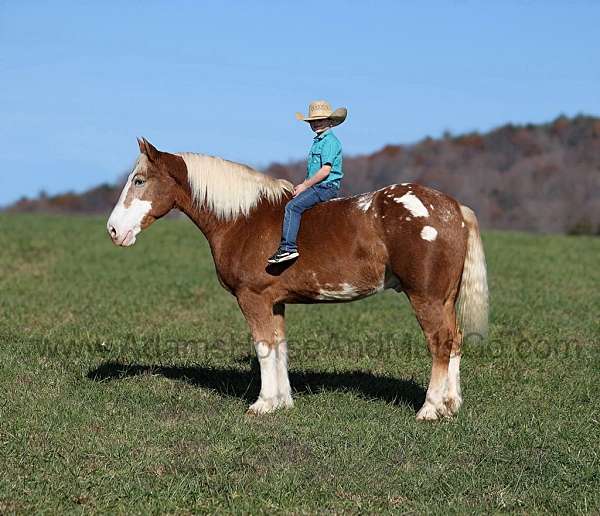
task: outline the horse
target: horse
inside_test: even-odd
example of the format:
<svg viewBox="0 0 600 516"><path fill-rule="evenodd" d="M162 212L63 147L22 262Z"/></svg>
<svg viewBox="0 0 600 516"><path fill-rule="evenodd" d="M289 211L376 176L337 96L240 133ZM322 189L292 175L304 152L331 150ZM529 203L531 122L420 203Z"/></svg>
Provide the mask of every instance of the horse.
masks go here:
<svg viewBox="0 0 600 516"><path fill-rule="evenodd" d="M425 337L432 360L430 380L423 405L417 413L417 420L434 420L455 415L463 403L460 384L461 345L468 335L486 336L488 320L488 289L485 257L477 219L474 212L451 197L431 188L411 183L396 184L354 197L338 198L317 205L303 214L298 239L300 257L295 261L272 265L266 260L279 243L285 205L292 195L292 184L286 180L270 177L247 166L220 158L196 153L173 153L160 151L144 138L138 139L139 155L107 223L107 230L114 244L125 247L133 245L140 232L175 208L187 215L208 240L218 280L225 289L235 296L251 332L260 368L261 384L258 399L248 409L249 414L258 415L294 405L288 374L288 350L284 324L286 304L348 302L364 298L387 289L403 292L408 298Z"/></svg>

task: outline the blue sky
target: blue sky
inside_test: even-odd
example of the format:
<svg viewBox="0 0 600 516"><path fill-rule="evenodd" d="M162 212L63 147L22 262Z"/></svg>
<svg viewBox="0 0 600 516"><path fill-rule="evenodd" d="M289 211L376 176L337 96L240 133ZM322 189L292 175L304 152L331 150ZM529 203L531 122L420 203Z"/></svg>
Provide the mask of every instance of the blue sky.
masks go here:
<svg viewBox="0 0 600 516"><path fill-rule="evenodd" d="M143 135L162 150L203 152L258 166L305 157L311 136L306 125L295 121L294 111L305 111L309 99L322 98L349 109L348 121L336 130L347 155L371 152L388 143L408 143L449 130L455 132L489 129L509 121L519 123L548 121L560 114L600 114L600 1L416 1L226 2L48 2L0 1L0 205L43 190L53 193L70 189L79 190L116 178L134 162L137 152L136 136Z"/></svg>

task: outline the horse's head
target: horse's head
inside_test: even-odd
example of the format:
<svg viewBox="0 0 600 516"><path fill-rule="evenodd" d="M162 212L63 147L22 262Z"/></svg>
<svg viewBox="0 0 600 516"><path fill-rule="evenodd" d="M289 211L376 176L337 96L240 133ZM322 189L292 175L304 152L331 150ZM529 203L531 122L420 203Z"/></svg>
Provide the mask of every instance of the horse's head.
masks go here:
<svg viewBox="0 0 600 516"><path fill-rule="evenodd" d="M107 229L112 240L118 246L130 246L134 244L138 233L149 226L157 219L165 215L174 207L175 201L176 182L169 170L170 162L169 157L175 157L159 151L144 138L138 140L140 155L107 222Z"/></svg>

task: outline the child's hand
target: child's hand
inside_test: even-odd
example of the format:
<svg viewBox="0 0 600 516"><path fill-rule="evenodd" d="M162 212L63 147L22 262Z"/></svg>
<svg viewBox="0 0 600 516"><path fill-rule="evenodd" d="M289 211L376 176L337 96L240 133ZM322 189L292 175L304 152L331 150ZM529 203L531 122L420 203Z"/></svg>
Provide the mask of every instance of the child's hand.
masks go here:
<svg viewBox="0 0 600 516"><path fill-rule="evenodd" d="M297 196L308 188L304 183L302 183L300 184L295 186L293 192L293 197L295 197Z"/></svg>

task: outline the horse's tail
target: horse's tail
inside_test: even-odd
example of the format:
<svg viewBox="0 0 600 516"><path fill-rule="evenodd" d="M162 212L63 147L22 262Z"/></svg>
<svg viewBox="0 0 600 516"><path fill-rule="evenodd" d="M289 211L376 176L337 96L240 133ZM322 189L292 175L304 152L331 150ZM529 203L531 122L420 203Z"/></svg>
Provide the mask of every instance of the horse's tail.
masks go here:
<svg viewBox="0 0 600 516"><path fill-rule="evenodd" d="M458 322L459 328L465 341L472 339L482 340L486 338L488 327L488 288L485 256L477 219L473 210L465 206L461 206L461 212L468 229L468 237L467 248L458 297L456 303Z"/></svg>

